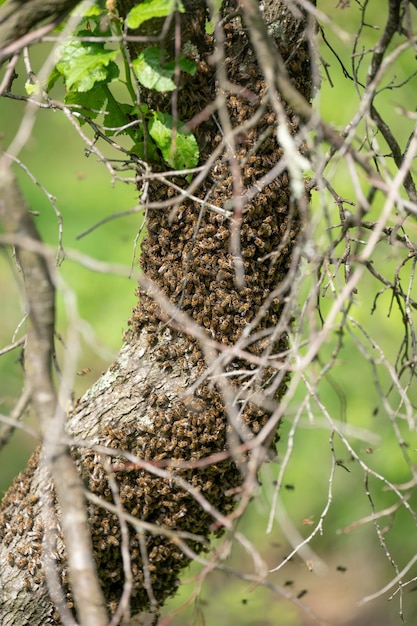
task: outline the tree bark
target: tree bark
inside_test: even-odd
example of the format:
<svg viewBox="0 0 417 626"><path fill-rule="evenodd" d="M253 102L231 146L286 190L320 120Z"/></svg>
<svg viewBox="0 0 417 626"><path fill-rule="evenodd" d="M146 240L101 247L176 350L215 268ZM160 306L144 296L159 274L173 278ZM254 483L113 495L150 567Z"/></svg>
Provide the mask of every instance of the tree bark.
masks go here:
<svg viewBox="0 0 417 626"><path fill-rule="evenodd" d="M72 442L72 454L88 492L88 512L96 565L110 615L115 613L128 574L121 550L122 540L119 500L129 518L129 546L132 580L131 613L158 608L176 589L180 572L196 554L206 551L210 537L232 527L232 514L260 462L273 447L277 423L274 412L288 384L286 360L290 320L285 310L285 298L295 274L304 197L294 200L283 149L277 141L277 117L282 108L290 134L296 135L300 121L273 85L268 85L242 18L242 7L230 1L223 4L222 23L217 25L214 36L205 34L205 3L194 2L192 24L184 13L182 45L192 36L189 52L198 65L195 77L182 76L175 106L178 117L192 126L199 143L202 163L218 152L194 193L197 199L185 199L172 210L148 209L147 236L142 249L141 263L145 277L140 281L139 300L117 360L79 401L67 420L67 433ZM56 537L53 557L62 586L66 608L73 609L66 554L54 488L39 449L5 496L0 513L0 622L5 626L61 625L62 621L45 584L51 556L45 553L45 537ZM310 59L305 33L307 18L300 10L295 16L280 1L265 3L263 18L270 43L282 59L289 79L307 101L311 98ZM156 179L150 181L151 202L171 200L172 188ZM172 97L148 92L143 94L152 108L172 113ZM174 179L178 188L186 188L185 179ZM168 54L175 52L168 41L167 46Z"/></svg>

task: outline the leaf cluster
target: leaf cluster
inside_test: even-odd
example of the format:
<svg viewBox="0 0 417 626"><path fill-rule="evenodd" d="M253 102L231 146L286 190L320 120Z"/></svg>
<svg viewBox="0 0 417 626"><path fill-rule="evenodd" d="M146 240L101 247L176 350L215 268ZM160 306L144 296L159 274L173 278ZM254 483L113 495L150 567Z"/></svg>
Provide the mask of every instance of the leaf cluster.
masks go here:
<svg viewBox="0 0 417 626"><path fill-rule="evenodd" d="M133 7L123 24L118 16L96 3L89 7L80 17L80 23L75 33L57 48L55 65L48 82L47 91L51 91L58 80L62 80L66 88L65 103L75 109L81 124L94 122L95 127L99 122L106 136L126 135L133 141L130 151L138 157L152 162L159 161L179 170L196 167L199 159L199 152L196 139L183 122L166 113L151 110L140 98L140 86L159 92L169 92L177 89L175 78L178 71L193 75L196 70L196 64L182 55L172 61L166 61L162 46L148 46L137 57L130 60L127 56L121 28L137 28L146 21L158 17L165 17L174 11L184 12L183 5L172 0L148 0ZM121 42L116 46L106 41L107 36ZM127 95L127 102L120 101L120 92ZM121 65L124 69L124 79L121 74Z"/></svg>

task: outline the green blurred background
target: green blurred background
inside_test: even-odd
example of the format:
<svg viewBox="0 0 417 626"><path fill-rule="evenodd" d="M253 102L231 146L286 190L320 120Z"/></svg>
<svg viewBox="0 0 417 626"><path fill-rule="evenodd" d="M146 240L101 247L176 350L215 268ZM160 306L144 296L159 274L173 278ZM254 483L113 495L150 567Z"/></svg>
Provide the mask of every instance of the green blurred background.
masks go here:
<svg viewBox="0 0 417 626"><path fill-rule="evenodd" d="M359 526L348 533L337 532L370 513L370 504L365 492L363 471L335 437L336 456L344 465L336 467L331 504L322 529L311 541L313 571L309 571L304 559L297 556L267 580L297 597L328 623L364 626L400 624L398 596L387 601L394 588L372 602L358 606L360 599L380 589L395 576L371 523ZM93 154L86 158L83 143L62 113L39 110L31 138L19 156L34 177L56 198L56 204L63 217L63 248L74 249L103 261L131 266L138 258L135 242L143 220L140 212L111 221L77 241L77 235L107 216L136 206L135 187L117 181L113 187L108 172ZM305 410L294 435L294 450L285 473L280 508L271 533L266 532L275 482L282 466L272 462L263 469L259 493L239 525L239 531L249 538L272 570L291 552L289 537L294 532L305 539L316 527L326 503L332 462L328 428L312 400L310 413ZM94 273L67 259L59 268L65 285L58 298L58 330L65 344L68 337L68 298L74 294L80 320L75 320L82 342L76 370L87 374L74 377L74 393L76 397L91 385L117 354L135 298L135 283L131 279ZM407 482L412 476L385 410L369 364L349 337L345 337L330 379L323 379L319 386L320 398L333 419L351 427L366 429L367 434L349 438L354 450L370 467L395 483ZM206 572L195 564L186 574L178 596L163 609L165 617L178 608L178 615L170 622L176 626L191 624L258 626L310 626L314 619L274 591L220 572ZM375 312L371 314L373 300L381 286L366 275L360 284L353 313L393 362L401 345L403 329L398 311L390 312L390 294L382 295ZM319 35L320 53L327 64L333 87L321 68L322 86L315 103L324 119L341 129L357 111L359 98L350 79L344 77L338 62ZM0 349L22 333L23 308L20 281L9 252L0 247ZM325 25L326 37L350 71L350 52L360 16L358 2L342 10L336 0L318 0L318 7L348 35L343 43L340 33ZM397 112L399 106L415 111L416 78L397 90L388 88L378 96L378 107L404 148L414 123ZM403 506L394 517L381 519L381 528L387 527L387 548L401 569L415 555L416 523ZM39 213L36 222L45 242L57 246L59 223L49 200L18 166L15 173L31 209ZM10 444L0 452L0 489L3 493L17 472L23 468L37 441L22 430L15 433ZM0 413L7 414L21 390L22 378L19 349L0 357ZM1 145L7 149L25 115L25 103L2 98L0 102ZM373 46L386 17L388 2L373 1L359 49ZM280 462L288 450L292 422L307 392L301 383L291 401L287 419L281 429ZM398 84L417 70L413 51L403 54L387 77ZM391 281L402 253L388 247L379 249L375 259ZM226 565L253 574L252 557L235 542ZM376 511L392 505L397 499L372 477L369 481ZM349 175L341 162L331 176L339 195L352 196ZM417 597L412 584L404 590L404 615L409 623L417 623ZM318 245L327 243L322 203L316 193L314 202ZM399 424L412 463L416 461L417 438L415 431L403 423ZM320 354L322 362L329 358L338 337L332 337ZM45 45L33 57L34 69L38 69L49 51ZM15 91L23 93L25 70L19 65ZM314 278L306 276L301 289L301 303ZM379 368L384 392L390 384L383 364ZM324 313L333 302L331 294L322 303ZM99 144L108 156L120 158L118 154ZM415 567L404 577L405 581L417 575ZM201 592L195 602L191 595L201 584ZM328 198L326 211L337 216ZM415 384L408 391L415 404ZM417 507L413 494L408 504ZM367 72L365 56L362 79Z"/></svg>

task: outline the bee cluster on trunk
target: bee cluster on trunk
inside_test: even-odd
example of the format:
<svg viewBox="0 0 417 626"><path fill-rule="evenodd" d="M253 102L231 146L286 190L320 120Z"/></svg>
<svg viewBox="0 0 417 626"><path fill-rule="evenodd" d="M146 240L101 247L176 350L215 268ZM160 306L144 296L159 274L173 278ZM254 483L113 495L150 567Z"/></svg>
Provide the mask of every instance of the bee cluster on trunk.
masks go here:
<svg viewBox="0 0 417 626"><path fill-rule="evenodd" d="M201 118L193 130L200 147L201 166L218 150L218 157L207 166L206 176L195 193L200 201L184 197L174 210L150 208L147 213L147 235L142 245L141 268L172 303L204 329L208 337L225 351L244 338L243 353L228 359L223 371L236 398L243 388L245 392L238 401L241 430L230 422L222 391L216 382L205 375L207 365L200 342L174 325L158 300L144 289L138 289L139 300L130 320L125 342L140 345L149 375L136 391L146 404L146 420L127 414L114 424L103 423L95 442L117 450L125 450L146 462L163 464L172 478L155 475L119 459L126 469L116 473L120 501L126 511L141 520L170 531L185 531L208 539L213 532L221 535L222 527L175 478L184 479L223 516L234 511L244 477L245 454L235 455L231 442L243 443L260 432L272 413L251 400L253 392L271 390L273 403L280 400L288 382L286 370L257 362L262 355L284 363L291 320L281 323L303 216L292 196L289 177L286 169L257 191L256 186L284 156L277 138L277 119L269 101L267 86L238 7L231 2L225 4L222 17L223 43L205 31L205 3L200 3L191 23L186 10L183 43L188 33L193 39L189 48L198 67L194 76L183 74L176 96L177 117L184 122ZM139 533L130 527L129 545L133 580L131 614L159 606L177 589L179 573L191 559L167 534ZM117 609L124 583L119 516L89 502L89 520L100 581L111 613ZM302 39L302 20L295 47L293 38L284 36L287 16L280 2L270 2L282 11L276 42L291 80L307 100L311 94L309 46ZM102 456L93 450L77 449L73 453L88 490L109 502L114 500ZM32 520L33 539L27 551L13 560L13 568L28 564L37 575L29 580L33 592L46 583L41 572L42 522ZM6 497L13 504L17 497L30 512L28 489L23 488L37 464L36 456L26 475L19 477ZM151 109L172 114L172 95L148 91L143 94ZM151 202L167 201L177 192L156 177L150 181L149 194ZM72 604L64 547L59 540L56 559L70 608ZM236 171L231 163L238 165L244 202L239 220L235 213ZM299 120L283 101L291 134L298 132ZM188 546L197 553L207 549L208 542L188 538ZM221 48L227 85L221 77L216 59ZM214 463L198 464L198 460L229 451ZM244 282L239 284L236 273L236 258L243 268ZM233 223L238 228L239 250L233 249ZM52 612L44 623L59 625L57 614ZM210 108L218 96L223 112ZM186 178L175 177L176 184L186 188ZM232 134L220 124L226 115ZM7 516L2 521L3 529L13 522ZM182 463L181 467L168 466L170 460ZM243 335L251 323L253 327L248 338ZM184 393L193 385L193 396ZM233 137L234 154L229 144ZM22 522L29 524L26 513Z"/></svg>

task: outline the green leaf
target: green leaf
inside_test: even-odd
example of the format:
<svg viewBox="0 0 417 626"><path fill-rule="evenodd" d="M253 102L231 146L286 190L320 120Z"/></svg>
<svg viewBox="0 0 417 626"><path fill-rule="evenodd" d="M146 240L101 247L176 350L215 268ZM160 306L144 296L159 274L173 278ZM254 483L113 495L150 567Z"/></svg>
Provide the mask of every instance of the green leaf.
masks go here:
<svg viewBox="0 0 417 626"><path fill-rule="evenodd" d="M195 61L188 59L184 57L180 57L179 62L179 66L181 70L181 71L185 72L193 76L195 75L197 68L197 64Z"/></svg>
<svg viewBox="0 0 417 626"><path fill-rule="evenodd" d="M160 155L154 142L148 138L146 141L141 141L134 144L130 151L141 159L149 163L153 162L157 163L161 161Z"/></svg>
<svg viewBox="0 0 417 626"><path fill-rule="evenodd" d="M26 92L29 96L34 95L38 95L40 92L40 85L37 83L33 83L29 81L25 81L25 90Z"/></svg>
<svg viewBox="0 0 417 626"><path fill-rule="evenodd" d="M119 76L119 70L114 60L120 52L117 50L105 50L103 44L99 42L80 42L75 39L71 39L63 44L58 49L58 60L56 64L57 71L63 76L67 89L71 91L86 92L92 89L97 83L104 82L110 82ZM91 37L92 33L88 31L81 31L78 36L86 36Z"/></svg>
<svg viewBox="0 0 417 626"><path fill-rule="evenodd" d="M175 73L176 65L176 61L170 61L166 63L161 63L161 49L155 46L144 49L132 63L134 72L140 83L148 89L155 89L156 91L163 92L173 91L176 86L172 78ZM193 75L196 70L196 63L181 56L178 62L180 69Z"/></svg>
<svg viewBox="0 0 417 626"><path fill-rule="evenodd" d="M172 167L179 170L195 167L198 163L199 155L198 145L195 137L182 122L178 121L174 132L174 121L173 116L159 112L153 112L153 118L149 121L148 128L150 135L160 150L166 162Z"/></svg>
<svg viewBox="0 0 417 626"><path fill-rule="evenodd" d="M84 107L81 109L74 109L86 117L94 119L103 111L106 103L107 96L103 86L97 85L94 89L87 92L70 92L66 94L65 101L66 104L75 104ZM85 123L84 120L80 119L81 124Z"/></svg>
<svg viewBox="0 0 417 626"><path fill-rule="evenodd" d="M99 3L93 3L86 7L86 3L80 3L71 11L70 15L73 17L79 17L83 18L98 17L108 13L104 7L100 7Z"/></svg>
<svg viewBox="0 0 417 626"><path fill-rule="evenodd" d="M103 126L115 130L104 130L106 135L111 136L115 134L119 129L127 124L129 120L128 116L132 111L132 105L119 103L113 98L106 85L96 85L93 89L87 92L68 92L65 98L65 103L72 105L80 105L75 110L91 120L95 119L100 114L104 115ZM129 134L135 141L138 134L137 126L120 131L120 134ZM81 125L86 122L81 117L79 121Z"/></svg>
<svg viewBox="0 0 417 626"><path fill-rule="evenodd" d="M108 128L113 128L116 130L105 130L106 135L111 136L115 134L118 129L126 125L129 121L128 115L132 112L132 105L119 103L112 98L109 98L107 103L106 114L104 120L104 126ZM135 127L132 127L119 132L119 134L124 134L133 135L135 131Z"/></svg>
<svg viewBox="0 0 417 626"><path fill-rule="evenodd" d="M167 16L176 9L181 12L185 11L181 1L176 2L175 0L145 0L132 8L127 17L126 22L128 27L132 29L137 29L141 24L150 19Z"/></svg>
<svg viewBox="0 0 417 626"><path fill-rule="evenodd" d="M160 49L157 47L152 47L144 50L132 63L133 69L136 76L142 85L149 89L155 89L156 91L163 92L173 91L175 88L175 84L171 77L173 76L174 72L168 65L162 66L160 62Z"/></svg>
<svg viewBox="0 0 417 626"><path fill-rule="evenodd" d="M97 17L102 15L106 13L107 12L96 3L95 3L91 5L86 9L85 9L82 15L84 18L93 17Z"/></svg>
<svg viewBox="0 0 417 626"><path fill-rule="evenodd" d="M149 108L147 104L146 103L142 103L140 104L135 104L132 109L131 111L131 115L134 115L141 118L149 113Z"/></svg>
<svg viewBox="0 0 417 626"><path fill-rule="evenodd" d="M58 80L62 77L61 73L54 67L48 79L46 87L46 91L49 92L53 87L57 81Z"/></svg>

